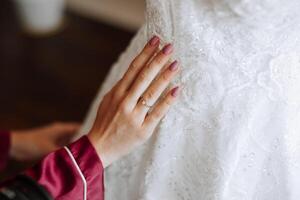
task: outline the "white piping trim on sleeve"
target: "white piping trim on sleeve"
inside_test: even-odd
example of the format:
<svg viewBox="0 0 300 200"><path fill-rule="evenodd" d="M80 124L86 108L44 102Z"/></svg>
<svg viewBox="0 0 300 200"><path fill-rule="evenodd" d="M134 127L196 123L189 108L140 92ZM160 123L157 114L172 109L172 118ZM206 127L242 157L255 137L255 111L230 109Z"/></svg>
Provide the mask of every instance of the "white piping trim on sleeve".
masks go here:
<svg viewBox="0 0 300 200"><path fill-rule="evenodd" d="M82 172L75 159L73 155L69 149L69 148L65 146L64 148L67 152L72 161L76 168L82 180L84 188L83 200L87 200L87 182Z"/></svg>

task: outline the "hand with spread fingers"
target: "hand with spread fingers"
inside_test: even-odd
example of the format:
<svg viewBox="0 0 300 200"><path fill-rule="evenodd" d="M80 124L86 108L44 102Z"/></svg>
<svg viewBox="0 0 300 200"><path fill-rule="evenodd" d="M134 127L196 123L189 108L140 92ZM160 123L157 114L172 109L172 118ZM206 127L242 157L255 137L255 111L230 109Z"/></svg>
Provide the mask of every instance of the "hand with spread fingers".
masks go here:
<svg viewBox="0 0 300 200"><path fill-rule="evenodd" d="M12 158L18 161L34 161L40 159L47 154L56 150L60 148L65 145L69 144L77 132L80 127L80 124L72 122L73 123L61 123L57 122L57 123L50 124L45 126L32 129L12 131L11 134L11 145L10 154Z"/></svg>
<svg viewBox="0 0 300 200"><path fill-rule="evenodd" d="M177 61L170 62L171 56L173 52L173 46L169 44L165 46L160 50L160 39L155 35L146 45L142 51L132 62L128 70L120 81L104 97L100 105L96 119L93 126L88 135L90 140L102 161L104 167L108 166L115 161L134 150L136 147L142 144L150 138L159 122L165 115L178 96L180 88L176 86L165 94L164 92L172 80L179 73L179 66Z"/></svg>

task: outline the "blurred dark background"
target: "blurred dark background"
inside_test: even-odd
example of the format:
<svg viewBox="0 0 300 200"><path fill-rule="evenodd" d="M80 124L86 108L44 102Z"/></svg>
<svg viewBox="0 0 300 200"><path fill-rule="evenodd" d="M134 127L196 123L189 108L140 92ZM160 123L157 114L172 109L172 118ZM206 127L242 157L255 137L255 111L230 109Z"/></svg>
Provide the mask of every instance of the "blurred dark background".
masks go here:
<svg viewBox="0 0 300 200"><path fill-rule="evenodd" d="M111 66L122 52L134 34L134 31L128 31L105 24L89 18L81 17L67 9L62 30L58 33L47 37L34 37L22 32L20 26L12 0L2 0L0 4L0 89L1 93L0 98L0 129L20 129L43 125L46 123L56 121L82 121L90 104Z"/></svg>
<svg viewBox="0 0 300 200"><path fill-rule="evenodd" d="M113 63L117 60L119 54L123 51L134 34L134 31L127 31L91 18L81 16L67 8L65 12L64 23L60 30L55 33L51 33L39 36L25 33L21 27L20 19L15 6L12 0L2 0L0 4L0 117L0 130L7 130L24 129L44 125L51 122L60 121L73 121L82 122L89 107ZM18 163L14 161L10 161L9 168L0 174L0 179L9 177L32 163Z"/></svg>

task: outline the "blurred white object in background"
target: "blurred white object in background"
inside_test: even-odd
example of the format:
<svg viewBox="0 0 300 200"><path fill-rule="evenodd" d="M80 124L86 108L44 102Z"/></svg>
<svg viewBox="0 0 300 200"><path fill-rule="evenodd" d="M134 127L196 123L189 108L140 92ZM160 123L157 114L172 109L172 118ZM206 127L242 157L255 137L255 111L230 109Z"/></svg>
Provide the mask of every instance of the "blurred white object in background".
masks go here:
<svg viewBox="0 0 300 200"><path fill-rule="evenodd" d="M68 6L70 9L82 15L93 18L100 21L116 26L123 28L130 31L135 31L143 24L144 20L145 3L144 0L67 0Z"/></svg>
<svg viewBox="0 0 300 200"><path fill-rule="evenodd" d="M61 25L63 20L64 6L64 0L14 0L16 5L17 10L20 20L21 24L26 32L37 34L47 34L52 33L58 30Z"/></svg>

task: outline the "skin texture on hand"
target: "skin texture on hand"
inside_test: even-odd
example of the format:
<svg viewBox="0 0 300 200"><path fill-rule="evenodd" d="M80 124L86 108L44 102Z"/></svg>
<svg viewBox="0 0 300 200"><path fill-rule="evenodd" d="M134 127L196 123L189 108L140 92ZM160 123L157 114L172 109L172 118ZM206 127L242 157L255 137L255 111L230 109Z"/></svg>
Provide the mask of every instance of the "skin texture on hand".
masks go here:
<svg viewBox="0 0 300 200"><path fill-rule="evenodd" d="M150 138L159 122L164 116L175 101L179 93L179 87L174 88L163 95L171 80L178 74L179 70L178 61L170 62L173 51L173 47L170 43L161 50L159 48L160 39L155 36L146 45L142 51L132 62L128 70L120 81L104 97L100 105L95 122L88 136L102 161L104 167L106 167L123 156L129 153Z"/></svg>
<svg viewBox="0 0 300 200"><path fill-rule="evenodd" d="M26 130L14 131L11 132L11 143L10 156L14 159L20 161L33 161L37 160L41 158L47 154L56 150L69 143L78 130L80 125L76 123L55 123L43 127Z"/></svg>

